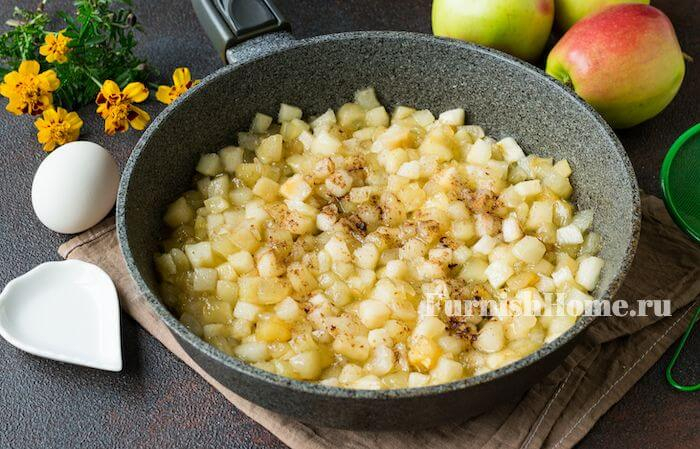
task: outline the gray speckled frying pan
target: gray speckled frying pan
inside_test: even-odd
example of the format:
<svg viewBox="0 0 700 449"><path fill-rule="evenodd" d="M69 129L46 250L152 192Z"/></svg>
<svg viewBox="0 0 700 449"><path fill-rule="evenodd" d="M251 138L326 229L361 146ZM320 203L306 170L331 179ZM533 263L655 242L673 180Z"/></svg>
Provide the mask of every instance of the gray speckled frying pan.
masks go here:
<svg viewBox="0 0 700 449"><path fill-rule="evenodd" d="M572 178L579 207L595 209L595 229L603 235L605 267L595 297L608 301L619 287L631 263L636 246L640 221L639 194L633 170L619 141L599 115L572 92L536 68L504 54L467 43L404 32L354 32L296 40L284 31L286 25L269 1L193 0L193 5L212 40L230 64L207 77L159 115L143 135L129 159L122 178L117 205L118 238L130 272L157 316L164 321L189 355L208 373L233 391L255 403L309 423L354 429L419 428L476 415L520 394L558 365L593 318L582 318L564 335L522 360L486 374L443 385L423 388L382 391L362 391L328 387L291 380L254 368L215 349L187 330L160 302L152 258L161 237L161 220L165 206L189 187L199 155L233 143L237 131L246 129L258 110L274 116L281 102L297 105L307 113L319 113L348 101L356 89L374 85L383 104L428 108L435 112L463 106L471 123L481 124L491 136L513 136L529 152L569 160L574 170Z"/></svg>

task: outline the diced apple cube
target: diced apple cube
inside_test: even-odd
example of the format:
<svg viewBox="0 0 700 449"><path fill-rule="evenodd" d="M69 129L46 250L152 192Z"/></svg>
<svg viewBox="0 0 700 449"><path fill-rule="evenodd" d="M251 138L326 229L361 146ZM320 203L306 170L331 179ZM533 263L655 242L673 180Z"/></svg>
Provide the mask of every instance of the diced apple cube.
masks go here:
<svg viewBox="0 0 700 449"><path fill-rule="evenodd" d="M483 259L477 258L471 258L465 262L459 274L459 277L467 281L478 282L483 282L487 280L485 273L488 266L488 262Z"/></svg>
<svg viewBox="0 0 700 449"><path fill-rule="evenodd" d="M425 316L416 326L413 332L413 336L418 337L425 337L431 339L435 339L445 334L446 332L446 326L444 322L435 316Z"/></svg>
<svg viewBox="0 0 700 449"><path fill-rule="evenodd" d="M281 195L290 200L303 201L312 193L312 189L300 174L295 174L284 182L281 186L279 191Z"/></svg>
<svg viewBox="0 0 700 449"><path fill-rule="evenodd" d="M221 162L225 171L229 173L234 173L238 165L243 162L243 149L239 147L233 146L228 146L221 149L218 153Z"/></svg>
<svg viewBox="0 0 700 449"><path fill-rule="evenodd" d="M372 127L388 127L390 123L390 119L389 115L386 110L383 106L378 106L367 111L365 115L365 122L367 126Z"/></svg>
<svg viewBox="0 0 700 449"><path fill-rule="evenodd" d="M209 267L213 265L214 261L214 257L211 245L209 242L200 242L200 243L185 245L185 252L190 262L193 267Z"/></svg>
<svg viewBox="0 0 700 449"><path fill-rule="evenodd" d="M226 280L219 280L216 284L216 296L219 300L229 302L233 302L237 299L238 291L238 287L236 283Z"/></svg>
<svg viewBox="0 0 700 449"><path fill-rule="evenodd" d="M476 229L474 224L471 220L467 219L468 220L461 220L453 221L451 227L451 233L454 238L463 242L469 242L473 240L477 234Z"/></svg>
<svg viewBox="0 0 700 449"><path fill-rule="evenodd" d="M428 375L416 372L410 372L408 379L408 388L415 388L420 387L427 386L430 380L430 376Z"/></svg>
<svg viewBox="0 0 700 449"><path fill-rule="evenodd" d="M498 243L498 239L494 237L488 235L484 235L471 247L472 251L479 254L488 255L494 248Z"/></svg>
<svg viewBox="0 0 700 449"><path fill-rule="evenodd" d="M580 260L576 276L576 282L585 288L589 291L594 290L597 285L604 262L601 258L593 256L589 257L586 257Z"/></svg>
<svg viewBox="0 0 700 449"><path fill-rule="evenodd" d="M206 199L204 202L204 204L210 214L219 214L227 210L230 206L229 202L224 198L220 196L217 196Z"/></svg>
<svg viewBox="0 0 700 449"><path fill-rule="evenodd" d="M374 88L368 88L356 91L354 95L354 102L358 104L367 110L370 110L381 106L378 100L377 100Z"/></svg>
<svg viewBox="0 0 700 449"><path fill-rule="evenodd" d="M266 342L244 342L235 348L234 352L236 356L245 361L251 363L264 361L269 359L270 355L267 346Z"/></svg>
<svg viewBox="0 0 700 449"><path fill-rule="evenodd" d="M369 352L370 348L368 343L366 337L354 336L355 337L342 333L337 336L333 342L332 347L334 351L346 357L351 360L361 362L365 361L369 356Z"/></svg>
<svg viewBox="0 0 700 449"><path fill-rule="evenodd" d="M571 224L575 226L582 232L584 232L590 228L593 222L594 214L592 210L581 210L574 215L573 219Z"/></svg>
<svg viewBox="0 0 700 449"><path fill-rule="evenodd" d="M299 134L297 138L304 148L305 151L309 151L312 145L314 140L314 136L309 131L305 130ZM287 160L290 161L290 159Z"/></svg>
<svg viewBox="0 0 700 449"><path fill-rule="evenodd" d="M583 243L583 236L579 228L572 224L567 226L559 228L556 233L557 243L562 246L567 245L574 245Z"/></svg>
<svg viewBox="0 0 700 449"><path fill-rule="evenodd" d="M194 269L192 280L192 287L194 291L198 292L215 291L218 277L218 274L216 270L212 268L203 268L199 267Z"/></svg>
<svg viewBox="0 0 700 449"><path fill-rule="evenodd" d="M542 180L543 185L554 193L561 198L565 199L570 197L573 191L573 187L572 187L568 177L565 177L552 170L543 177Z"/></svg>
<svg viewBox="0 0 700 449"><path fill-rule="evenodd" d="M184 272L190 269L191 266L189 260L184 252L179 248L173 248L170 252L172 258L178 272Z"/></svg>
<svg viewBox="0 0 700 449"><path fill-rule="evenodd" d="M561 288L565 287L569 283L574 282L574 277L571 270L568 266L563 266L552 273L552 279L557 288Z"/></svg>
<svg viewBox="0 0 700 449"><path fill-rule="evenodd" d="M602 239L600 234L593 232L589 232L584 238L584 242L580 249L580 255L596 255L600 251L602 244Z"/></svg>
<svg viewBox="0 0 700 449"><path fill-rule="evenodd" d="M328 156L336 154L342 146L340 140L339 140L328 132L324 130L316 134L310 148L311 152L320 155Z"/></svg>
<svg viewBox="0 0 700 449"><path fill-rule="evenodd" d="M492 153L492 144L490 141L483 139L479 139L472 145L467 156L467 162L471 164L479 165L483 166L487 164L491 157Z"/></svg>
<svg viewBox="0 0 700 449"><path fill-rule="evenodd" d="M211 153L209 154L205 154L201 156L196 169L198 172L206 176L215 176L223 171L223 166L220 159L219 155L215 153Z"/></svg>
<svg viewBox="0 0 700 449"><path fill-rule="evenodd" d="M261 306L251 303L243 301L238 301L235 306L233 312L233 316L239 319L243 319L252 322L256 321L259 313L263 310Z"/></svg>
<svg viewBox="0 0 700 449"><path fill-rule="evenodd" d="M488 321L480 330L476 340L474 343L474 347L480 351L488 353L492 353L500 351L503 347L505 343L505 338L503 325L499 322L495 321Z"/></svg>
<svg viewBox="0 0 700 449"><path fill-rule="evenodd" d="M262 254L257 255L257 268L260 275L264 277L275 277L280 276L286 272L286 268L283 263L278 260L274 252L270 250L265 250Z"/></svg>
<svg viewBox="0 0 700 449"><path fill-rule="evenodd" d="M390 126L387 130L383 132L371 146L371 152L380 153L387 150L403 147L408 142L411 137L410 128L395 124Z"/></svg>
<svg viewBox="0 0 700 449"><path fill-rule="evenodd" d="M318 285L315 277L311 271L300 262L294 262L287 267L287 276L294 290L301 294L307 294L316 289Z"/></svg>
<svg viewBox="0 0 700 449"><path fill-rule="evenodd" d="M301 119L303 114L302 110L297 107L283 103L282 103L279 110L278 117L278 122L281 123L290 121L296 119Z"/></svg>
<svg viewBox="0 0 700 449"><path fill-rule="evenodd" d="M288 360L294 372L302 379L307 380L317 379L323 368L321 356L318 350L308 350L295 355Z"/></svg>
<svg viewBox="0 0 700 449"><path fill-rule="evenodd" d="M255 334L257 339L263 341L270 343L275 342L285 342L291 339L291 331L288 324L275 315L267 315L264 319L260 319L257 324Z"/></svg>
<svg viewBox="0 0 700 449"><path fill-rule="evenodd" d="M358 316L363 325L370 329L381 328L390 317L392 313L391 309L382 301L372 299L368 299L360 302L358 309Z"/></svg>
<svg viewBox="0 0 700 449"><path fill-rule="evenodd" d="M499 141L497 145L501 148L504 160L509 163L515 162L525 157L524 152L517 142L511 137L507 137Z"/></svg>
<svg viewBox="0 0 700 449"><path fill-rule="evenodd" d="M327 253L328 253L335 262L352 262L352 256L345 241L339 239L333 236L326 244L324 248Z"/></svg>
<svg viewBox="0 0 700 449"><path fill-rule="evenodd" d="M431 371L431 377L432 383L437 384L452 382L462 378L464 369L461 363L444 356L439 358L437 364Z"/></svg>
<svg viewBox="0 0 700 449"><path fill-rule="evenodd" d="M244 187L240 187L230 191L229 198L234 205L238 206L242 206L252 199L254 195L251 189Z"/></svg>
<svg viewBox="0 0 700 449"><path fill-rule="evenodd" d="M405 162L398 168L397 174L406 178L414 180L419 179L421 174L420 162L416 160L412 160L414 161Z"/></svg>
<svg viewBox="0 0 700 449"><path fill-rule="evenodd" d="M241 249L230 240L228 235L223 234L215 237L210 240L212 249L211 250L224 257L227 257L232 254L240 250ZM206 218L214 217L215 216L210 216Z"/></svg>
<svg viewBox="0 0 700 449"><path fill-rule="evenodd" d="M484 273L493 288L499 288L504 285L507 280L514 274L513 268L502 260L497 260L488 265Z"/></svg>
<svg viewBox="0 0 700 449"><path fill-rule="evenodd" d="M353 185L353 177L345 170L338 170L327 177L324 184L330 194L336 197L342 197L350 191Z"/></svg>
<svg viewBox="0 0 700 449"><path fill-rule="evenodd" d="M520 239L523 234L518 220L516 216L509 216L503 220L502 224L502 228L503 240L508 243L513 242Z"/></svg>
<svg viewBox="0 0 700 449"><path fill-rule="evenodd" d="M566 159L563 159L558 162L552 167L555 172L564 177L568 177L572 174L572 170L569 163Z"/></svg>
<svg viewBox="0 0 700 449"><path fill-rule="evenodd" d="M566 295L565 300L566 301L565 308L568 315L573 316L580 316L585 310L591 306L593 302L593 298L589 295L575 288L571 288Z"/></svg>
<svg viewBox="0 0 700 449"><path fill-rule="evenodd" d="M283 137L279 134L274 134L262 140L255 153L262 163L266 164L270 164L274 162L278 162L282 160L283 152Z"/></svg>
<svg viewBox="0 0 700 449"><path fill-rule="evenodd" d="M280 185L276 182L266 177L261 177L256 183L252 190L254 194L260 197L267 202L271 202L276 199L280 189Z"/></svg>
<svg viewBox="0 0 700 449"><path fill-rule="evenodd" d="M526 226L527 230L536 230L540 227L552 223L553 213L553 203L550 201L535 201L530 208Z"/></svg>
<svg viewBox="0 0 700 449"><path fill-rule="evenodd" d="M170 253L165 253L155 257L156 268L161 276L161 278L165 279L168 277L177 273L177 268L173 259Z"/></svg>
<svg viewBox="0 0 700 449"><path fill-rule="evenodd" d="M257 134L261 134L265 133L268 129L272 122L272 117L265 114L260 113L256 113L253 119L250 127L250 131Z"/></svg>
<svg viewBox="0 0 700 449"><path fill-rule="evenodd" d="M228 262L221 264L216 267L219 280L234 281L238 278L238 274L232 264Z"/></svg>
<svg viewBox="0 0 700 449"><path fill-rule="evenodd" d="M438 120L442 123L452 126L459 126L464 125L465 117L465 113L464 109L460 108L456 108L440 113Z"/></svg>
<svg viewBox="0 0 700 449"><path fill-rule="evenodd" d="M300 137L303 132L307 132L307 135L310 127L307 123L299 119L293 119L287 122L283 122L280 129L280 133L282 136L284 142L289 143L296 139Z"/></svg>
<svg viewBox="0 0 700 449"><path fill-rule="evenodd" d="M298 303L292 297L288 297L283 300L274 306L274 309L277 316L282 319L289 322L294 321L302 316L302 311Z"/></svg>
<svg viewBox="0 0 700 449"><path fill-rule="evenodd" d="M453 251L452 256L452 263L460 265L464 264L472 255L472 250L465 245L462 245Z"/></svg>
<svg viewBox="0 0 700 449"><path fill-rule="evenodd" d="M526 236L513 245L512 252L514 256L523 261L530 264L534 264L541 260L546 251L546 247L541 241L534 237L530 236Z"/></svg>
<svg viewBox="0 0 700 449"><path fill-rule="evenodd" d="M430 110L424 109L426 110L420 110L413 113L413 118L421 127L426 128L435 122L435 118L433 114L432 114ZM448 124L450 123L445 123Z"/></svg>
<svg viewBox="0 0 700 449"><path fill-rule="evenodd" d="M311 127L312 127L315 133L328 130L329 128L337 123L336 116L332 109L328 109L325 113L318 117L311 123Z"/></svg>
<svg viewBox="0 0 700 449"><path fill-rule="evenodd" d="M259 165L254 163L240 163L237 167L234 175L248 187L252 188L257 180L261 175L261 173Z"/></svg>
<svg viewBox="0 0 700 449"><path fill-rule="evenodd" d="M359 105L355 103L346 103L338 109L337 118L339 126L347 130L354 131L363 126L365 121L365 110Z"/></svg>
<svg viewBox="0 0 700 449"><path fill-rule="evenodd" d="M378 158L379 161L388 173L393 174L397 173L402 164L408 160L408 156L406 150L399 148L395 148L379 153Z"/></svg>
<svg viewBox="0 0 700 449"><path fill-rule="evenodd" d="M542 187L541 182L538 178L534 180L523 181L516 184L513 188L522 198L526 199L537 195L542 192Z"/></svg>
<svg viewBox="0 0 700 449"><path fill-rule="evenodd" d="M354 252L354 256L355 262L359 267L366 269L374 269L379 260L380 253L378 249L374 244L368 242L357 248ZM328 250L328 245L326 245L326 250Z"/></svg>
<svg viewBox="0 0 700 449"><path fill-rule="evenodd" d="M192 222L194 218L194 212L184 197L181 197L171 204L168 208L164 217L164 221L169 227L174 228Z"/></svg>
<svg viewBox="0 0 700 449"><path fill-rule="evenodd" d="M233 254L228 257L228 261L235 270L240 275L247 273L255 269L255 262L251 254L247 251L240 251L234 254Z"/></svg>
<svg viewBox="0 0 700 449"><path fill-rule="evenodd" d="M210 197L220 196L223 197L227 197L230 191L230 179L228 175L224 173L215 177L211 179L207 188L207 196Z"/></svg>

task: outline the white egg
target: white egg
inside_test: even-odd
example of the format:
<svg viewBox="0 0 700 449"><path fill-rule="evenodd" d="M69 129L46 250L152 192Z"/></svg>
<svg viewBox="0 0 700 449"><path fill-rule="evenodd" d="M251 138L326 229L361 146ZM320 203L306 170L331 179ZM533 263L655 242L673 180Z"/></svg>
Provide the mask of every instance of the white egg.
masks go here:
<svg viewBox="0 0 700 449"><path fill-rule="evenodd" d="M66 144L58 148L46 157L37 170L32 184L32 202L35 213L41 222L51 230L62 233L75 233L83 231L100 222L111 210L115 203L119 182L119 169L113 157L101 146L88 141L79 141Z"/></svg>

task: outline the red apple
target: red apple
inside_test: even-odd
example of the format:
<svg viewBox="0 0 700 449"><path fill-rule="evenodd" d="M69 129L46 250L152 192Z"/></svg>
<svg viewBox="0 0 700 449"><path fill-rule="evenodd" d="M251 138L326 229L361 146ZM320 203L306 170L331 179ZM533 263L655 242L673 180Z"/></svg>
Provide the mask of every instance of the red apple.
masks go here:
<svg viewBox="0 0 700 449"><path fill-rule="evenodd" d="M565 34L552 50L547 59L546 72L569 85L585 100L600 112L614 128L628 128L659 114L671 101L678 91L685 73L684 58L673 27L669 19L659 10L651 6L639 4L624 4L610 7L578 22Z"/></svg>
<svg viewBox="0 0 700 449"><path fill-rule="evenodd" d="M582 19L609 6L624 3L638 3L649 4L651 0L555 0L555 22L560 31L567 31L573 24Z"/></svg>

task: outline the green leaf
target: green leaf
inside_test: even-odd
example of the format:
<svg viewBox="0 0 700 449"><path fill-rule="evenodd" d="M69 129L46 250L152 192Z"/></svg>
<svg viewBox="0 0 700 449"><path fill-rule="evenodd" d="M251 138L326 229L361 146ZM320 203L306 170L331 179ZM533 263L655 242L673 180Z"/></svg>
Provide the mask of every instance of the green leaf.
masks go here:
<svg viewBox="0 0 700 449"><path fill-rule="evenodd" d="M58 106L73 109L93 102L101 83L107 79L113 79L122 86L134 81L145 81L152 73L143 59L135 54L136 40L135 34L142 28L135 22L131 0L74 0L75 12L58 11L50 15L41 11L16 8L13 17L18 25L0 34L0 75L17 68L23 59L36 59L42 66L42 70L54 69L62 84L55 93L55 101ZM49 64L38 52L47 32L62 30L70 39L68 61L62 64ZM49 23L58 23L57 30L49 29Z"/></svg>

